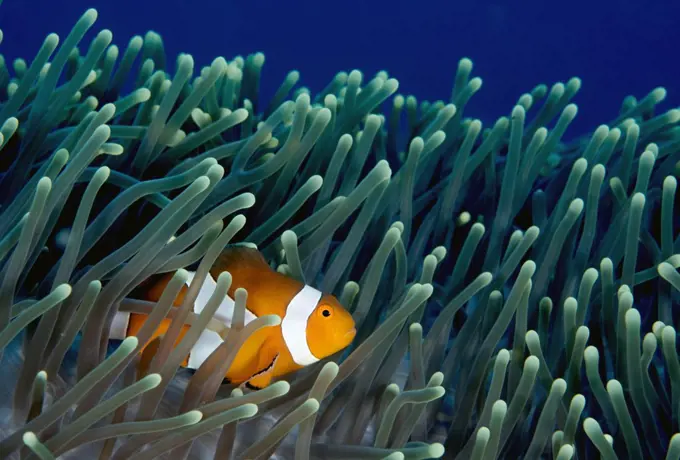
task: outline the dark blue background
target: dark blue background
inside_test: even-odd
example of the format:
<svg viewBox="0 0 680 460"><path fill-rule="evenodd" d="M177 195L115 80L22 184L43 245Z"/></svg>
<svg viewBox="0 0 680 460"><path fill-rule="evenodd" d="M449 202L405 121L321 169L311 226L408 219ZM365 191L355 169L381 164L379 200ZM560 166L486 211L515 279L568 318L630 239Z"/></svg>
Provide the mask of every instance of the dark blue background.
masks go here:
<svg viewBox="0 0 680 460"><path fill-rule="evenodd" d="M168 51L170 70L174 70L174 57L179 51L192 54L198 65L207 65L217 54L228 58L261 50L267 57L262 85L266 97L272 93L288 70L297 69L302 73L301 84L319 91L338 71L359 68L369 77L383 68L400 81L399 92L430 100L448 99L458 59L467 56L475 63L474 75L482 77L485 85L472 101L468 114L488 122L509 111L519 96L539 83L551 84L578 75L584 82L576 101L581 109L570 135L588 131L614 117L624 96L631 94L641 97L657 86L665 86L669 92L665 108L680 104L680 0L569 1L466 1L346 0L342 1L314 0L193 1L181 0L5 0L0 9L0 27L6 35L0 50L7 58L33 57L47 33L56 32L63 38L87 7L96 7L100 15L94 29L111 28L115 43L123 50L131 36L153 29L162 35Z"/></svg>

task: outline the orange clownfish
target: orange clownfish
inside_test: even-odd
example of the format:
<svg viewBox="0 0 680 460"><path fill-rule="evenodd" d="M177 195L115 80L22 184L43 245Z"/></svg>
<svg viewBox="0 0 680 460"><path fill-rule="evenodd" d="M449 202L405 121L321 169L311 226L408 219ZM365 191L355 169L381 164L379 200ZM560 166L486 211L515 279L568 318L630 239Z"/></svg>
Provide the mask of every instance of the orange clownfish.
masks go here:
<svg viewBox="0 0 680 460"><path fill-rule="evenodd" d="M280 325L260 329L249 337L238 352L225 377L231 383L258 389L268 386L274 378L296 371L331 355L347 347L356 335L355 323L352 317L333 295L326 294L272 269L258 250L243 246L232 246L223 251L212 267L198 295L193 307L194 313L200 313L215 289L217 277L226 270L232 275L232 283L224 300L213 317L230 327L234 304L234 293L239 287L248 290L245 324L263 315L274 314L281 318ZM223 341L219 334L211 330L204 330L183 364L186 368L197 369ZM137 335L147 318L144 314L118 312L111 329L111 339ZM169 272L153 284L145 296L147 301L157 302L173 275ZM150 342L164 335L170 326L171 319L164 319L141 351L143 355ZM174 306L181 305L194 274L190 271L190 276L175 300ZM175 345L181 340L190 327L185 324ZM148 356L142 361L151 361Z"/></svg>

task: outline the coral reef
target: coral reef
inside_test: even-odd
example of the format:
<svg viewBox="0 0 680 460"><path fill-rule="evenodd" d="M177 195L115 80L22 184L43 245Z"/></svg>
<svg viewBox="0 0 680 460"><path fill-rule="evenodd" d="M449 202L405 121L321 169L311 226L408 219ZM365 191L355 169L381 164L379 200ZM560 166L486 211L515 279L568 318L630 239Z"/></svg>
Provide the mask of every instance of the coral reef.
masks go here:
<svg viewBox="0 0 680 460"><path fill-rule="evenodd" d="M0 349L2 360L0 458L215 459L461 459L680 458L680 371L673 311L680 289L680 241L675 232L676 166L680 157L680 110L658 110L667 93L659 87L640 99L626 97L618 115L586 137L567 142L563 136L577 112L578 77L522 94L513 110L488 127L464 114L467 103L482 86L467 58L460 61L449 101L422 101L397 94L398 82L383 71L368 80L360 71L340 72L319 95L298 86L299 72L290 72L270 102L258 98L264 55L218 59L199 71L186 53L167 66L161 37L152 32L132 38L123 51L112 43L112 32L103 29L81 55L81 40L95 24L97 11L87 10L64 40L50 34L32 61L0 62ZM224 343L195 373L178 366L210 318L189 311L200 284L223 247L234 242L255 243L276 269L337 295L359 324L357 338L349 349L257 392L233 388L221 380L241 342L257 329L279 323L278 316L263 316L246 326L237 318ZM118 310L146 312L154 325L169 314L174 323L146 377L135 376L138 353L151 328L121 342L108 340L112 318ZM175 273L158 304L135 300L139 284L155 273ZM169 308L187 277L187 269L197 273L180 309ZM176 351L171 339L185 321L193 326ZM242 319L248 292L238 291L236 307ZM220 277L217 292L228 288L229 277Z"/></svg>

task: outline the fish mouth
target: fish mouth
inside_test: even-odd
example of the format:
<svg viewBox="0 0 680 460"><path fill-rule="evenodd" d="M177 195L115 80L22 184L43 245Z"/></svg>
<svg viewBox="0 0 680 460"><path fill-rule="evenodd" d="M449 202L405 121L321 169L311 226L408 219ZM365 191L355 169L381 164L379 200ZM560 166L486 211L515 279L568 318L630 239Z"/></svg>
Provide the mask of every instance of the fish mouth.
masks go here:
<svg viewBox="0 0 680 460"><path fill-rule="evenodd" d="M357 332L355 327L353 329L345 334L345 338L346 338L351 341L356 335Z"/></svg>

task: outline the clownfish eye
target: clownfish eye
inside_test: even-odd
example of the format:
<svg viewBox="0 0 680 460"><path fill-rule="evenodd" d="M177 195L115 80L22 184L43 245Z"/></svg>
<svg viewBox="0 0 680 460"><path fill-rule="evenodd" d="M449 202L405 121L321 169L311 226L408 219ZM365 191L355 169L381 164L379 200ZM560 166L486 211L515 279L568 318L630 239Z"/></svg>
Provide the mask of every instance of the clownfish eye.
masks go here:
<svg viewBox="0 0 680 460"><path fill-rule="evenodd" d="M321 312L322 316L325 317L329 317L331 316L331 312L330 309L326 308L323 308Z"/></svg>

